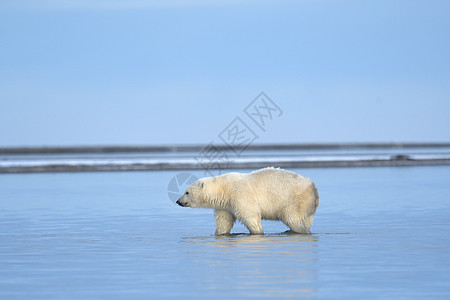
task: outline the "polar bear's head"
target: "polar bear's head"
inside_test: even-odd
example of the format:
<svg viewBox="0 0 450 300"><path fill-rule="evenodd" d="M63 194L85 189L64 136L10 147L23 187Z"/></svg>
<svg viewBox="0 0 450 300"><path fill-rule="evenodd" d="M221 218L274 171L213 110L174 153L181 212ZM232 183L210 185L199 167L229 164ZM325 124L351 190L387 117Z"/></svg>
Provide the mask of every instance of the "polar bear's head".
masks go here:
<svg viewBox="0 0 450 300"><path fill-rule="evenodd" d="M204 195L203 191L205 184L204 180L200 180L202 179L196 181L189 186L184 193L176 202L179 205L183 207L187 207L196 208L202 207L203 199Z"/></svg>
<svg viewBox="0 0 450 300"><path fill-rule="evenodd" d="M228 196L227 185L234 178L232 173L211 177L202 178L196 181L189 186L181 197L177 200L177 204L184 207L199 208L209 208L214 209L227 207L228 203Z"/></svg>

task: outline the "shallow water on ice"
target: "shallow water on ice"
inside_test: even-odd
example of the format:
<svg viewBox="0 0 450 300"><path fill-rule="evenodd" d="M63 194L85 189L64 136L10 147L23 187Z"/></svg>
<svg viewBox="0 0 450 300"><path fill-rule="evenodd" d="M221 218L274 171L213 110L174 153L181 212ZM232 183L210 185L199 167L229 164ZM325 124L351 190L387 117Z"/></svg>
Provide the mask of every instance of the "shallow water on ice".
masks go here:
<svg viewBox="0 0 450 300"><path fill-rule="evenodd" d="M132 299L169 296L180 298L241 297L390 298L450 298L450 284L447 276L450 265L450 167L405 167L401 168L366 168L294 170L312 178L319 188L320 202L311 235L285 234L286 227L280 222L264 221L265 236L250 236L242 225L237 223L230 236L214 237L213 211L177 207L167 197L167 184L177 172L76 173L0 175L0 299L58 298L89 298Z"/></svg>

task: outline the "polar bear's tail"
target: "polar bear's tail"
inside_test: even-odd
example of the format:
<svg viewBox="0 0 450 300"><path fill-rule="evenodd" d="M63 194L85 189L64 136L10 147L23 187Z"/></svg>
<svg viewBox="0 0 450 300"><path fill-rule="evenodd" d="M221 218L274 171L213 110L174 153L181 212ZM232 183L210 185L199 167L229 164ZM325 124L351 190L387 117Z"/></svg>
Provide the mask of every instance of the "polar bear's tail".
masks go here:
<svg viewBox="0 0 450 300"><path fill-rule="evenodd" d="M318 188L314 185L313 184L313 188L315 200L314 204L315 202L315 207L316 209L319 205L319 195L317 189Z"/></svg>

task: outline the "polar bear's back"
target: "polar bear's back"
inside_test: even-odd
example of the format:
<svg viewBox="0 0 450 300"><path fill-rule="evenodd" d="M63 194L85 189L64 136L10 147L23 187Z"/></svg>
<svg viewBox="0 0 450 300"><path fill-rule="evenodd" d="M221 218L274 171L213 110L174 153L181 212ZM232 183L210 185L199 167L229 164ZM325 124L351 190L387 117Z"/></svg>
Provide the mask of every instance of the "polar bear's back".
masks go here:
<svg viewBox="0 0 450 300"><path fill-rule="evenodd" d="M299 174L289 171L281 169L269 167L270 168L266 168L252 172L253 173L248 174L249 180L254 184L264 186L271 189L275 186L287 187L296 186L307 186L313 184L310 179Z"/></svg>
<svg viewBox="0 0 450 300"><path fill-rule="evenodd" d="M287 208L294 210L300 209L315 208L318 203L314 203L315 199L315 184L308 178L290 171L274 168L265 168L248 174L246 179L251 187L261 212L264 219L280 219L280 212L285 212Z"/></svg>

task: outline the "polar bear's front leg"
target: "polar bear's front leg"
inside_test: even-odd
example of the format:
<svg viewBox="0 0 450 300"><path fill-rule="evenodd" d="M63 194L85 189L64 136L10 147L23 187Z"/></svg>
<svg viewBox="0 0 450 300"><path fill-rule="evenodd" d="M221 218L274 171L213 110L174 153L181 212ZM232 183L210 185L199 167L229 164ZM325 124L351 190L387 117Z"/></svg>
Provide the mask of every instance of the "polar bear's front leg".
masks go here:
<svg viewBox="0 0 450 300"><path fill-rule="evenodd" d="M216 227L215 235L218 235L229 234L234 224L236 219L232 214L225 210L216 209L214 212Z"/></svg>

